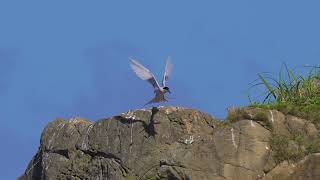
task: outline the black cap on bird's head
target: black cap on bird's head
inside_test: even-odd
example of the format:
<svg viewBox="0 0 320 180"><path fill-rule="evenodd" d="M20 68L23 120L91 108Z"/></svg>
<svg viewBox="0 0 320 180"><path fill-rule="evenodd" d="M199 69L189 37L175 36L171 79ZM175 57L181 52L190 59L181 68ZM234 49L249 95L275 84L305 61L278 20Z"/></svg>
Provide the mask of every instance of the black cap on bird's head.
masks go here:
<svg viewBox="0 0 320 180"><path fill-rule="evenodd" d="M166 86L162 88L165 90L167 90L165 91L171 93L169 87Z"/></svg>

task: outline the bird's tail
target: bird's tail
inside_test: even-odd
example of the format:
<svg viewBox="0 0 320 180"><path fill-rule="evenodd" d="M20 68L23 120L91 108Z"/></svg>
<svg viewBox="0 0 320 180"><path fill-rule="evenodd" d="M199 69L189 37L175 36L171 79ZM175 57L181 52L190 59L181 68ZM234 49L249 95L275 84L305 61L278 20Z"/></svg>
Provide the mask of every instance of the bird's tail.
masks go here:
<svg viewBox="0 0 320 180"><path fill-rule="evenodd" d="M163 101L168 102L168 101L165 97L164 95L160 96L155 96L153 99L146 103L143 107L147 106L148 105L153 103L157 103Z"/></svg>
<svg viewBox="0 0 320 180"><path fill-rule="evenodd" d="M156 99L156 97L154 98L142 106L144 107L150 104L157 102Z"/></svg>

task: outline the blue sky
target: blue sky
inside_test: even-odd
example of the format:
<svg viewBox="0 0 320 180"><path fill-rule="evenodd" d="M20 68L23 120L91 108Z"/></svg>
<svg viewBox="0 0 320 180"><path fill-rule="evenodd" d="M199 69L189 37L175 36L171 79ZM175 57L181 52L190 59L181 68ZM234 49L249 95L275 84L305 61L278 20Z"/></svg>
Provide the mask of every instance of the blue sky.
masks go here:
<svg viewBox="0 0 320 180"><path fill-rule="evenodd" d="M228 107L248 104L246 91L249 86L248 83L254 80L259 72L277 73L282 62L286 62L291 68L306 64L318 64L320 57L320 44L319 1L224 1L136 1L132 2L118 1L100 1L90 2L70 0L71 1L25 1L21 2L7 1L0 1L0 106L1 128L0 135L2 143L0 150L1 161L0 166L1 171L0 179L14 179L22 173L37 150L41 133L46 124L57 117L70 118L78 115L94 121L101 118L108 117L133 109L139 108L151 98L153 94L149 85L136 77L128 65L128 57L134 57L151 70L161 80L166 57L170 55L174 64L173 72L169 84L174 100L167 104L196 108L223 119Z"/></svg>

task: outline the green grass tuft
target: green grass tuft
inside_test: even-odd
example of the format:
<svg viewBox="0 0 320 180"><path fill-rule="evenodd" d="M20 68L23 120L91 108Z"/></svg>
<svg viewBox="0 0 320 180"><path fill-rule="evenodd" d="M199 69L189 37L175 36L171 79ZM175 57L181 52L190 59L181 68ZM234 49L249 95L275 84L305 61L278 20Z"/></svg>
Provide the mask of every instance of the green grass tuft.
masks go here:
<svg viewBox="0 0 320 180"><path fill-rule="evenodd" d="M231 123L239 121L245 119L251 119L250 115L245 111L245 108L230 108L228 112L227 118L226 119L226 123Z"/></svg>
<svg viewBox="0 0 320 180"><path fill-rule="evenodd" d="M297 162L299 161L308 154L316 152L320 149L319 148L318 144L314 142L310 143L306 143L301 135L295 135L291 134L287 135L279 134L274 134L271 139L271 147L273 152L273 156L277 164L281 163L282 161Z"/></svg>
<svg viewBox="0 0 320 180"><path fill-rule="evenodd" d="M288 114L305 119L313 123L317 129L320 129L320 67L314 67L305 75L297 75L284 64L285 71L280 70L277 77L272 77L261 74L258 74L258 83L254 84L251 88L264 87L266 92L261 99L261 102L258 101L252 102L252 99L249 95L249 100L251 103L250 107L260 108L269 110L271 109L275 109L285 114ZM285 160L296 162L308 154L318 152L320 152L320 140L308 140L308 137L298 132L289 132L289 134L277 134L273 131L270 131L273 133L270 141L271 147L275 161L279 163ZM269 120L267 115L263 113L258 113L254 115L253 120L263 122L265 126L272 130L272 124ZM236 116L234 115L230 117Z"/></svg>
<svg viewBox="0 0 320 180"><path fill-rule="evenodd" d="M320 150L320 143L318 142L311 142L313 143L309 143L306 145L306 149L308 153L308 154L315 153L319 152Z"/></svg>
<svg viewBox="0 0 320 180"><path fill-rule="evenodd" d="M285 65L285 73L283 73L281 69L277 79L273 77L266 77L261 74L258 75L258 79L260 82L250 87L254 88L258 86L263 86L267 91L264 96L262 102L252 102L250 96L249 99L251 103L250 107L257 107L265 109L275 109L280 111L285 114L289 114L309 120L315 124L319 129L320 127L320 67L313 67L306 76L301 75L297 75Z"/></svg>
<svg viewBox="0 0 320 180"><path fill-rule="evenodd" d="M267 128L267 129L272 130L273 128L272 122L270 121L268 116L263 112L259 112L257 113L253 116L252 120L260 122L262 122L262 125Z"/></svg>
<svg viewBox="0 0 320 180"><path fill-rule="evenodd" d="M288 103L292 103L296 105L301 105L307 101L313 101L315 97L319 97L320 91L320 75L319 71L320 67L315 67L311 69L307 76L297 75L284 64L286 72L287 73L283 73L281 69L277 79L273 77L265 76L261 74L258 74L258 83L251 86L253 88L261 85L265 87L267 91L263 99L262 104L267 103L281 103L279 104Z"/></svg>

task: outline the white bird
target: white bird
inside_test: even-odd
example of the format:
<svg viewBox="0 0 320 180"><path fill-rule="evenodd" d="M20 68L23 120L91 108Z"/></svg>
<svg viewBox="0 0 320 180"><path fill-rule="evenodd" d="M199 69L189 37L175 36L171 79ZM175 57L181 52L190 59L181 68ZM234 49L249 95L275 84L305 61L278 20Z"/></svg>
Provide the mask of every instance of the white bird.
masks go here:
<svg viewBox="0 0 320 180"><path fill-rule="evenodd" d="M168 57L166 64L164 75L163 74L162 86L160 86L158 82L154 76L147 68L142 65L137 61L131 58L129 58L131 61L131 67L138 77L149 82L153 87L154 89L155 96L152 100L145 104L145 106L152 103L155 103L163 101L169 101L165 98L165 94L168 92L171 93L169 88L170 87L166 86L166 81L168 80L172 70L173 65L172 65L170 57Z"/></svg>

